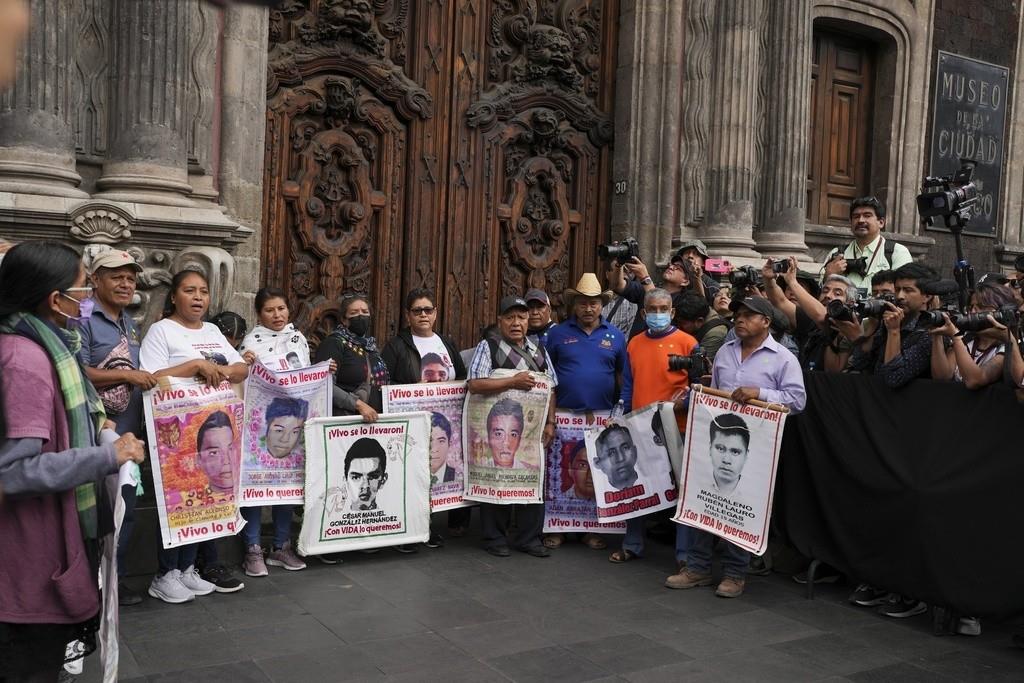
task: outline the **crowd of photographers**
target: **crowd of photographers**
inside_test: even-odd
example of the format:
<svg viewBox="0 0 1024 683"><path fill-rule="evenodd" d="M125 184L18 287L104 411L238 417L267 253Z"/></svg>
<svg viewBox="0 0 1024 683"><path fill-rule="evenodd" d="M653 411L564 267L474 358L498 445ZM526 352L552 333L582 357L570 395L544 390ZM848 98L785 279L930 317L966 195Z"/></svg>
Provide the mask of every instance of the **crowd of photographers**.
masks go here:
<svg viewBox="0 0 1024 683"><path fill-rule="evenodd" d="M658 286L671 293L674 325L696 338L699 345L691 355L672 357L669 370L690 372L691 381L707 380L717 352L726 341L735 338L729 302L763 297L771 306L771 336L796 356L804 372L866 373L881 376L889 387L896 390L919 378L958 382L973 390L1004 381L1020 391L1024 374L1019 322L1022 305L1021 286L1024 281L1024 256L1015 265L1015 274L986 273L977 278L964 274L960 282L942 278L934 267L913 259L907 248L885 237L886 207L874 197L862 197L851 203L850 226L853 238L844 248L832 250L820 272L805 272L796 258L767 259L761 268L742 266L728 272L728 284L721 285L704 271L710 260L704 244L696 240L683 244L672 257ZM608 284L621 298L605 307L606 315L629 336L642 328L643 295L657 285L639 258L635 242L626 241L601 250L609 262ZM849 597L856 605L877 607L884 615L901 618L923 613L928 606L913 597L898 595L861 583ZM964 616L954 630L971 636L981 632L979 622ZM824 566L815 581L836 581L837 573ZM633 317L616 315L625 301L637 305ZM793 578L806 583L806 573Z"/></svg>

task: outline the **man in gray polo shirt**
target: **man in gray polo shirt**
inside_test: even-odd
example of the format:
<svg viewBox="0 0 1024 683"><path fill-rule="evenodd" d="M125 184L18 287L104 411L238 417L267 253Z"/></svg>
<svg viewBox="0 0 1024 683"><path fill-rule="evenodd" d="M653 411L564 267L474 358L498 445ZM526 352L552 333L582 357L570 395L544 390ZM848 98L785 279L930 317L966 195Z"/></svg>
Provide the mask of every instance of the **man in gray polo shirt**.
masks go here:
<svg viewBox="0 0 1024 683"><path fill-rule="evenodd" d="M156 385L157 379L149 373L138 369L141 336L135 323L125 310L134 297L137 275L142 269L127 251L112 249L99 253L88 266L94 289L92 297L95 304L90 318L79 321L77 328L83 340L79 356L89 380L93 383L103 400L108 418L115 423L119 434L130 433L145 440L145 431L142 421L142 391ZM117 551L119 577L123 577L125 553L133 531L136 490L134 486L123 486L122 493L125 503L125 515ZM119 588L119 601L123 606L140 603L143 597L122 584Z"/></svg>

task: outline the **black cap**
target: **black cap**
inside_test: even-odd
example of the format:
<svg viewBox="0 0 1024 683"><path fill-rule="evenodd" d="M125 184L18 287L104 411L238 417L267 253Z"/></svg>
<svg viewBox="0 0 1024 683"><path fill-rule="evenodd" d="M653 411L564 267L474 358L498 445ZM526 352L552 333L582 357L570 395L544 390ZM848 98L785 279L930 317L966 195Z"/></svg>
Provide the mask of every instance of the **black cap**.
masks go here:
<svg viewBox="0 0 1024 683"><path fill-rule="evenodd" d="M527 291L524 297L526 302L535 301L541 302L545 305L549 305L550 303L548 296L543 290L534 288Z"/></svg>
<svg viewBox="0 0 1024 683"><path fill-rule="evenodd" d="M731 311L736 312L741 306L747 308L756 313L766 316L770 321L774 319L774 311L773 307L767 299L762 297L747 297L741 300L737 299L732 301L729 307Z"/></svg>
<svg viewBox="0 0 1024 683"><path fill-rule="evenodd" d="M510 310L516 308L521 308L524 310L528 310L528 306L525 300L518 296L510 295L501 299L499 306L499 315L503 315Z"/></svg>
<svg viewBox="0 0 1024 683"><path fill-rule="evenodd" d="M986 273L977 278L977 285L987 284L992 285L1004 285L1008 284L1010 278L1004 274L991 272L990 273Z"/></svg>

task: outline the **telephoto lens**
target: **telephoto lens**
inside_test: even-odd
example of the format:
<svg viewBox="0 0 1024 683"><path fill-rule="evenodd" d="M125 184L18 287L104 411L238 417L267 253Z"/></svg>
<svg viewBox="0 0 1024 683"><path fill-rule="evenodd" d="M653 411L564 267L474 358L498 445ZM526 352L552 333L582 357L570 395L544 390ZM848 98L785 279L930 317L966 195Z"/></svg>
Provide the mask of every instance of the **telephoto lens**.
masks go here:
<svg viewBox="0 0 1024 683"><path fill-rule="evenodd" d="M943 311L937 310L930 310L919 313L917 325L930 329L944 325Z"/></svg>

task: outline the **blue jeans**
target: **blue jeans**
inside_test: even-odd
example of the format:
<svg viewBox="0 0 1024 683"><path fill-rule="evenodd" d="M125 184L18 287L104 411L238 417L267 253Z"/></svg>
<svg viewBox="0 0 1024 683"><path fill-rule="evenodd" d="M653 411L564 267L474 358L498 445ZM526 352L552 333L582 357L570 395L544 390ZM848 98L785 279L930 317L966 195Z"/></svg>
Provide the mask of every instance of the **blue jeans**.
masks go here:
<svg viewBox="0 0 1024 683"><path fill-rule="evenodd" d="M290 540L293 505L275 505L271 507L274 527L273 548L278 549ZM260 544L262 506L240 508L241 514L247 523L241 532L246 546Z"/></svg>
<svg viewBox="0 0 1024 683"><path fill-rule="evenodd" d="M691 528L689 550L687 554L687 567L696 574L707 575L711 574L713 546L717 537L709 532ZM750 561L751 553L729 542L723 541L722 545L721 560L724 577L743 579Z"/></svg>
<svg viewBox="0 0 1024 683"><path fill-rule="evenodd" d="M158 564L159 568L158 573L161 576L172 570L177 569L183 571L194 565L196 560L199 547L199 543L193 543L169 549L160 549L158 552ZM162 541L158 540L162 547Z"/></svg>
<svg viewBox="0 0 1024 683"><path fill-rule="evenodd" d="M644 557L645 539L645 523L648 515L626 519L626 533L623 539L622 548L640 557ZM676 524L676 562L686 561L687 551L690 545L690 539L692 528Z"/></svg>

